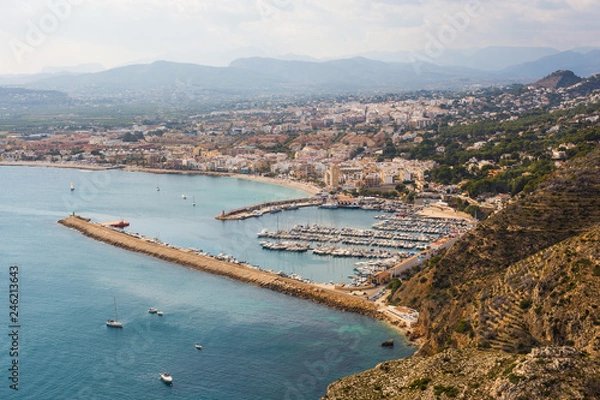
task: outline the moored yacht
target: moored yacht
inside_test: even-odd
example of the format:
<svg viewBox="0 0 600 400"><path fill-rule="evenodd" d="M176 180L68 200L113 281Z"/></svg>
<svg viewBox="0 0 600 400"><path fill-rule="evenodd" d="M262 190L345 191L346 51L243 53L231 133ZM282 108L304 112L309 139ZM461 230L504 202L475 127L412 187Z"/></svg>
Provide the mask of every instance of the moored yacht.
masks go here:
<svg viewBox="0 0 600 400"><path fill-rule="evenodd" d="M173 377L167 372L163 372L161 373L160 374L160 379L164 382L168 384L172 384L173 380Z"/></svg>
<svg viewBox="0 0 600 400"><path fill-rule="evenodd" d="M118 321L117 313L116 298L114 298L114 305L115 317L116 318L107 320L106 325L110 327L117 328L123 328L123 326L122 322Z"/></svg>

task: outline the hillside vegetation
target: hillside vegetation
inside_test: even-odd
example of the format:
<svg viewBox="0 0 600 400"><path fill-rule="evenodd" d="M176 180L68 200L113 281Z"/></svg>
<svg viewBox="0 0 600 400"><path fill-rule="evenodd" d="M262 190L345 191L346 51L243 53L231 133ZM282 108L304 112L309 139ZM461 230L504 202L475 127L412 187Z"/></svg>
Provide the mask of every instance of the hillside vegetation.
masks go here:
<svg viewBox="0 0 600 400"><path fill-rule="evenodd" d="M331 384L327 399L373 399L394 398L535 399L553 397L559 399L591 399L600 397L600 244L600 151L596 150L584 157L572 160L554 173L531 194L522 196L499 213L492 216L466 235L445 253L433 258L422 270L403 283L390 301L411 306L420 310L419 325L413 334L424 336L425 342L416 357L382 364L373 370Z"/></svg>
<svg viewBox="0 0 600 400"><path fill-rule="evenodd" d="M556 330L556 334L544 335L534 329L520 339L515 333L507 343L502 343L492 332L503 328L511 317L515 330L521 320L543 315L544 307L553 305L552 299L539 297L548 291L553 280L560 279L556 293L574 289L580 284L591 284L600 278L592 274L598 262L597 246L591 246L590 237L597 239L597 228L600 223L600 151L596 150L586 157L573 160L555 173L533 193L514 202L467 234L432 266L424 270L402 286L396 293L395 302L416 307L421 313L421 330L429 342L422 350L427 353L433 353L447 346L462 346L478 343L482 346L500 347L507 349L512 346L515 351L524 351L540 343L560 345L573 338L560 336L562 328L552 325L549 329ZM565 318L560 309L554 308L546 318L551 321ZM597 311L588 304L590 310L581 321L592 321ZM573 307L575 299L571 294L570 300L560 297L562 305L568 301ZM529 327L523 325L520 332L527 332ZM572 242L560 243L571 238ZM421 278L427 278L424 286Z"/></svg>
<svg viewBox="0 0 600 400"><path fill-rule="evenodd" d="M365 400L392 399L397 400L432 399L447 399L451 398L475 400L500 399L597 399L600 395L600 360L583 355L570 347L560 348L540 348L527 355L512 354L496 351L484 351L473 349L456 350L450 349L427 358L414 357L400 360L385 362L373 369L357 375L342 379L329 386L327 395L321 400Z"/></svg>

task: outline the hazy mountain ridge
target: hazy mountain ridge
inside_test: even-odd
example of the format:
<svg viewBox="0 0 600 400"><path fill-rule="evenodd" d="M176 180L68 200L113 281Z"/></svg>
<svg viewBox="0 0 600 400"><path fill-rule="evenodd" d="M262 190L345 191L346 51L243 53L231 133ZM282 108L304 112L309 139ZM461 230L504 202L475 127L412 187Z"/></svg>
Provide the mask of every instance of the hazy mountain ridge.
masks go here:
<svg viewBox="0 0 600 400"><path fill-rule="evenodd" d="M530 82L558 70L573 70L577 75L587 76L600 71L600 49L585 54L574 52L562 52L528 63L518 65L496 72L461 66L442 66L422 61L408 62L387 62L371 60L363 57L326 61L283 60L255 57L234 60L228 67L211 67L194 64L159 61L149 64L130 65L94 73L65 73L48 75L0 77L0 84L13 84L32 89L58 90L73 94L88 96L116 96L135 92L142 98L153 91L185 92L190 97L219 93L224 95L326 93L384 92L427 89L463 90L474 86Z"/></svg>
<svg viewBox="0 0 600 400"><path fill-rule="evenodd" d="M545 57L535 61L525 63L507 68L499 73L503 76L515 76L536 78L540 78L558 70L571 70L577 75L585 77L600 73L600 50L593 50L587 53L582 53L571 51L567 51Z"/></svg>

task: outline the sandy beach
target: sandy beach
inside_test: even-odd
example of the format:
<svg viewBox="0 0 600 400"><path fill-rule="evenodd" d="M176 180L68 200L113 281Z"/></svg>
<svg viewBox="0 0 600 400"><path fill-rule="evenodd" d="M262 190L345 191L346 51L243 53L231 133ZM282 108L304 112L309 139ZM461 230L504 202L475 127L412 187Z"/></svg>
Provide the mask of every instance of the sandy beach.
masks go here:
<svg viewBox="0 0 600 400"><path fill-rule="evenodd" d="M235 174L231 174L230 177L271 184L282 186L299 190L309 194L314 195L321 191L321 188L311 183L293 180L267 177L255 175Z"/></svg>
<svg viewBox="0 0 600 400"><path fill-rule="evenodd" d="M175 174L200 175L235 178L264 183L286 187L302 191L312 196L319 192L321 189L317 186L307 182L286 179L272 178L258 175L226 173L186 170L170 170L136 167L125 167L124 170L129 171L162 174Z"/></svg>
<svg viewBox="0 0 600 400"><path fill-rule="evenodd" d="M440 218L459 219L471 222L476 222L472 216L463 212L457 211L453 209L449 208L444 208L433 205L430 206L418 211L417 214L419 215L436 218Z"/></svg>
<svg viewBox="0 0 600 400"><path fill-rule="evenodd" d="M76 169L89 170L95 170L102 171L100 170L120 169L120 167L116 167L114 166L108 167L92 165L73 163L54 163L48 162L26 161L10 162L4 161L0 161L0 166L16 166L35 167L58 168Z"/></svg>
<svg viewBox="0 0 600 400"><path fill-rule="evenodd" d="M313 196L322 189L311 183L288 179L272 178L263 176L244 174L222 173L200 171L188 170L171 170L126 166L102 166L73 163L58 163L31 161L22 161L14 162L0 161L0 166L21 166L34 167L65 168L91 170L100 170L121 169L126 171L152 173L157 174L173 174L202 175L220 177L228 177L282 186L302 191Z"/></svg>

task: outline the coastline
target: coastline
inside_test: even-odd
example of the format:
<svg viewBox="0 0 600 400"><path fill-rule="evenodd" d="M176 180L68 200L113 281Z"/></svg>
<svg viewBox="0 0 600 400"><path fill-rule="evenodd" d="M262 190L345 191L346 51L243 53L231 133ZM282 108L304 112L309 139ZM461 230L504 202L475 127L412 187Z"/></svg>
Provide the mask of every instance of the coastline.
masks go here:
<svg viewBox="0 0 600 400"><path fill-rule="evenodd" d="M116 169L122 169L122 167L116 166L105 167L101 166L82 164L72 163L53 163L49 162L27 161L0 161L0 166L6 166L11 167L11 166L34 167L53 168L76 169L87 170L102 171Z"/></svg>
<svg viewBox="0 0 600 400"><path fill-rule="evenodd" d="M35 167L76 169L100 171L119 169L124 171L160 174L201 175L207 176L237 178L251 181L281 186L301 191L313 196L322 189L317 186L308 182L298 181L294 181L286 179L265 177L265 176L215 172L187 170L171 170L139 167L127 166L101 166L73 163L58 163L31 161L0 161L0 166L12 166Z"/></svg>
<svg viewBox="0 0 600 400"><path fill-rule="evenodd" d="M208 273L222 276L288 295L312 301L335 309L364 315L383 322L406 337L408 343L418 348L422 343L418 340L411 340L409 328L403 327L386 313L381 306L364 298L335 290L316 284L311 284L280 276L273 273L236 264L197 254L185 249L176 248L163 244L156 243L144 238L138 238L117 230L105 227L78 216L70 216L57 222L64 226L75 230L88 237L101 242L130 251L154 257L169 262Z"/></svg>
<svg viewBox="0 0 600 400"><path fill-rule="evenodd" d="M257 182L269 184L286 187L302 191L313 196L321 190L318 186L306 182L298 181L294 181L286 179L274 178L256 175L221 172L213 172L189 170L168 170L151 168L135 167L126 167L122 170L134 172L140 172L160 174L171 174L194 175L201 175L217 177L224 177L240 179Z"/></svg>

